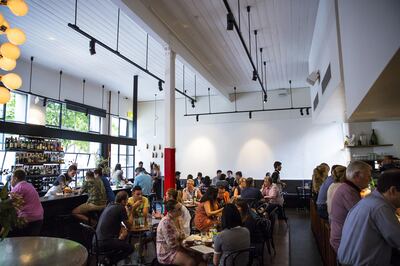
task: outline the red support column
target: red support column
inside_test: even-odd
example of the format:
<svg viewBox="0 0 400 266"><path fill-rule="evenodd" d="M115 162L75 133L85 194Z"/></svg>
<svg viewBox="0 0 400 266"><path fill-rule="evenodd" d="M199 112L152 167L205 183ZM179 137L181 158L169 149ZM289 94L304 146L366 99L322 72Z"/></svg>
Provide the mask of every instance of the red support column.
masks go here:
<svg viewBox="0 0 400 266"><path fill-rule="evenodd" d="M175 148L165 148L164 151L164 194L170 188L175 188L176 181L175 180Z"/></svg>

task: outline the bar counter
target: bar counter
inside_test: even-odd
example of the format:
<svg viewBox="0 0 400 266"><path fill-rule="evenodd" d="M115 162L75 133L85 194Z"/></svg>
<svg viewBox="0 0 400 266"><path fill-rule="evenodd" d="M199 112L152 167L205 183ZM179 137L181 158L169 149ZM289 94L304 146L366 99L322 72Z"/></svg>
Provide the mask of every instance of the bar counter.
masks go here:
<svg viewBox="0 0 400 266"><path fill-rule="evenodd" d="M42 197L40 199L44 210L44 219L43 224L42 231L41 235L51 237L58 237L67 238L78 241L80 240L80 233L79 222L71 214L73 209L81 204L85 203L88 197L86 193L81 195L74 193L69 194L59 195L56 196ZM130 196L131 186L122 187L118 188L112 185L112 191L116 194L120 191L127 191Z"/></svg>

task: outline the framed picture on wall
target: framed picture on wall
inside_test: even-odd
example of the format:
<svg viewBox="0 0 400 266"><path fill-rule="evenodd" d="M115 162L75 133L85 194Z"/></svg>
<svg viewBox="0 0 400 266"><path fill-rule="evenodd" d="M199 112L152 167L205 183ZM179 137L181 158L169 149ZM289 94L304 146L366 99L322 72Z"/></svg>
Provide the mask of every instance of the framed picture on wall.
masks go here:
<svg viewBox="0 0 400 266"><path fill-rule="evenodd" d="M157 150L156 149L156 146L154 144L153 146L153 151Z"/></svg>
<svg viewBox="0 0 400 266"><path fill-rule="evenodd" d="M163 158L163 152L161 152L161 158Z"/></svg>
<svg viewBox="0 0 400 266"><path fill-rule="evenodd" d="M149 144L146 144L146 149L149 149Z"/></svg>
<svg viewBox="0 0 400 266"><path fill-rule="evenodd" d="M159 150L161 150L161 144L159 144Z"/></svg>
<svg viewBox="0 0 400 266"><path fill-rule="evenodd" d="M158 156L157 152L155 152L155 158L159 157Z"/></svg>
<svg viewBox="0 0 400 266"><path fill-rule="evenodd" d="M152 158L155 158L155 154L156 153L152 152Z"/></svg>

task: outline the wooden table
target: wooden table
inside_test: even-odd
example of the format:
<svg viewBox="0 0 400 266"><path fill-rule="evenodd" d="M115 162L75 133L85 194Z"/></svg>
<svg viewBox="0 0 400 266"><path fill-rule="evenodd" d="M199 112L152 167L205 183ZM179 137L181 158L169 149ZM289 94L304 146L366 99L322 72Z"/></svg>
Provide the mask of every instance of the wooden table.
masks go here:
<svg viewBox="0 0 400 266"><path fill-rule="evenodd" d="M1 252L0 259L0 265L14 266L21 265L27 265L31 266L40 265L50 265L67 266L72 265L81 266L85 265L88 257L88 253L85 247L78 243L71 240L58 238L44 237L17 237L15 238L6 238L2 241L0 241L0 248Z"/></svg>
<svg viewBox="0 0 400 266"><path fill-rule="evenodd" d="M182 246L188 250L196 253L202 255L210 255L214 253L214 251L213 247L206 246L205 244L201 243L196 243L197 242L202 242L200 241L195 241L195 243L195 244L190 246L186 244L187 239L190 237L190 236L184 240L182 244Z"/></svg>

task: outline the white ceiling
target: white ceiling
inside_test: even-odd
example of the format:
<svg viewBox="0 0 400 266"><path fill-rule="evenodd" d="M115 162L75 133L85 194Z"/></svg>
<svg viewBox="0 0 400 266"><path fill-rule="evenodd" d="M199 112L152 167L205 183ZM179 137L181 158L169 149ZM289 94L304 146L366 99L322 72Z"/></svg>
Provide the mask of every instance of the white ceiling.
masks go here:
<svg viewBox="0 0 400 266"><path fill-rule="evenodd" d="M4 15L11 26L22 28L27 36L27 41L21 48L23 58L28 59L33 55L36 63L55 69L61 69L66 73L89 80L100 85L104 84L109 89L116 91L121 90L121 94L128 97L132 95L132 75L139 74L139 101L153 100L156 92L160 97L164 97L158 90L158 81L152 78L110 52L97 45L95 55L91 56L89 52L89 40L68 27L67 23L74 23L74 14L75 0L51 0L47 1L39 0L25 0L30 8L28 15L24 17L14 17L6 7L2 9ZM118 7L109 0L86 0L78 2L77 24L80 28L104 43L116 49ZM118 51L145 68L146 65L146 37L147 33L127 16L121 12L120 17L119 44ZM165 58L163 45L149 36L148 70L164 80ZM185 70L185 88L190 95L194 95L194 78L195 72L186 65ZM197 95L206 95L209 84L202 76L196 73ZM177 60L176 88L182 89L182 62Z"/></svg>
<svg viewBox="0 0 400 266"><path fill-rule="evenodd" d="M216 80L231 92L233 86L237 86L239 91L261 91L259 83L251 81L252 69L246 54L235 31L226 31L226 16L227 12L222 0L141 0L142 4L150 10L201 63ZM288 80L292 80L292 87L307 87L305 80L308 74L308 59L319 0L241 0L241 27L244 38L248 43L248 30L246 6L251 6L251 30L258 29L258 48L263 47L263 58L267 60L267 71L268 89L274 89L288 87ZM237 20L237 0L228 0L234 15ZM253 57L255 62L254 34L252 34Z"/></svg>

